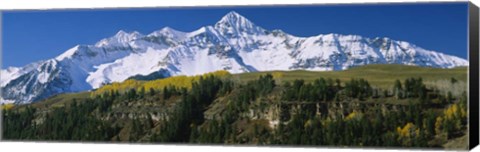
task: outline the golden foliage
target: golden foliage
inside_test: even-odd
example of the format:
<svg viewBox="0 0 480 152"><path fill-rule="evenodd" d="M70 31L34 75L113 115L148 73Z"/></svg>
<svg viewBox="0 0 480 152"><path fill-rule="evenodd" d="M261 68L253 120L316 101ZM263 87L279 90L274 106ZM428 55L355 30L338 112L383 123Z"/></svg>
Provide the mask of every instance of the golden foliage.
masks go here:
<svg viewBox="0 0 480 152"><path fill-rule="evenodd" d="M466 119L467 113L466 108L464 107L462 107L457 104L454 104L448 107L448 108L443 111L446 120L461 119L459 120Z"/></svg>
<svg viewBox="0 0 480 152"><path fill-rule="evenodd" d="M283 73L281 72L274 72L272 73L271 73L274 79L278 79L283 77Z"/></svg>
<svg viewBox="0 0 480 152"><path fill-rule="evenodd" d="M459 110L457 105L455 104L454 104L445 110L444 111L445 119L453 119L457 117L459 117L458 112Z"/></svg>
<svg viewBox="0 0 480 152"><path fill-rule="evenodd" d="M92 91L92 96L99 95L103 94L105 92L116 91L123 92L129 89L133 88L139 90L143 87L145 90L149 90L151 88L158 90L160 90L167 86L184 87L188 89L190 89L193 81L194 82L200 80L200 77L213 76L221 77L225 77L230 76L230 72L223 70L219 71L217 71L201 75L193 76L177 76L160 79L149 81L142 81L130 79L123 82L118 83L114 83L103 86L93 92Z"/></svg>
<svg viewBox="0 0 480 152"><path fill-rule="evenodd" d="M330 124L332 121L333 120L329 117L328 116L325 120L320 122L322 126L326 126Z"/></svg>
<svg viewBox="0 0 480 152"><path fill-rule="evenodd" d="M419 134L419 132L415 125L412 123L410 122L406 124L403 128L401 127L397 127L397 133L398 133L400 137L412 137Z"/></svg>
<svg viewBox="0 0 480 152"><path fill-rule="evenodd" d="M113 90L114 91L118 91L122 92L128 90L128 89L137 88L141 86L143 82L141 81L139 81L131 79L123 82L115 82L111 84L105 85L100 88L99 88L93 92L92 92L91 96L99 95L103 94L105 92L109 92Z"/></svg>
<svg viewBox="0 0 480 152"><path fill-rule="evenodd" d="M14 104L13 103L9 103L9 104L0 105L2 110L9 110L13 108L14 106Z"/></svg>
<svg viewBox="0 0 480 152"><path fill-rule="evenodd" d="M221 70L222 71L218 71L195 76L178 76L155 80L146 82L143 86L147 91L151 88L156 89L162 89L167 86L173 86L181 88L182 87L189 89L192 87L192 82L194 82L200 80L200 77L214 76L221 77L225 77L230 75L231 74L227 71Z"/></svg>
<svg viewBox="0 0 480 152"><path fill-rule="evenodd" d="M462 125L462 121L466 121L467 117L466 117L467 115L466 108L458 105L456 102L455 104L453 104L443 111L444 117L443 122L444 126L445 124L449 124L453 125L454 130L458 130L460 129Z"/></svg>
<svg viewBox="0 0 480 152"><path fill-rule="evenodd" d="M399 136L399 139L404 146L412 146L413 144L414 139L420 136L420 129L416 127L413 123L409 122L403 128L398 126L396 131Z"/></svg>
<svg viewBox="0 0 480 152"><path fill-rule="evenodd" d="M361 113L354 111L353 112L346 116L345 119L345 120L349 120L356 119L360 117L361 117Z"/></svg>
<svg viewBox="0 0 480 152"><path fill-rule="evenodd" d="M305 128L311 127L312 123L312 120L308 119L310 120L307 120L304 124L304 128Z"/></svg>

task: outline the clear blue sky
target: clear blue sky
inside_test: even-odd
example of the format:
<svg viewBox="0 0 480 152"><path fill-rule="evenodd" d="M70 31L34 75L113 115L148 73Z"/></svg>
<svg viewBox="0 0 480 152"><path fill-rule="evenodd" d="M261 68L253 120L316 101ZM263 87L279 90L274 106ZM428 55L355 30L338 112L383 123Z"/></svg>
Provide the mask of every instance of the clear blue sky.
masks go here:
<svg viewBox="0 0 480 152"><path fill-rule="evenodd" d="M138 31L144 35L167 26L183 31L192 31L207 25L212 25L227 13L233 10L244 16L256 24L268 30L279 29L291 34L299 36L310 36L329 33L350 34L356 34L368 37L388 37L398 40L408 41L424 48L458 56L467 59L467 3L463 2L456 3L416 4L348 5L283 6L228 7L154 8L132 9L72 10L28 11L9 11L3 12L2 30L3 38L3 67L14 66L21 66L39 60L52 58L77 44L93 44L103 38L112 36L120 30L131 31Z"/></svg>

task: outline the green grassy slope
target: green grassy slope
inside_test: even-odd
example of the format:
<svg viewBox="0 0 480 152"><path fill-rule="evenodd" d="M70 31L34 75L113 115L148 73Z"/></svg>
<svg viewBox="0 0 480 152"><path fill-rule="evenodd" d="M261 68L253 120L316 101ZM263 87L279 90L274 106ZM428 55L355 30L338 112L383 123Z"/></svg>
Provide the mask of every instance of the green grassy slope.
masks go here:
<svg viewBox="0 0 480 152"><path fill-rule="evenodd" d="M283 81L291 81L297 79L303 79L307 81L312 81L317 78L322 77L326 78L339 79L344 83L352 78L362 78L368 80L373 85L378 87L385 88L392 86L394 81L397 79L402 80L412 77L422 77L428 86L431 81L444 80L450 80L452 77L461 81L466 81L467 77L467 67L461 67L450 69L429 68L412 66L398 65L365 65L367 66L356 67L342 71L323 71L325 72L299 70L295 71L281 71L261 72L237 74L237 78L243 81L247 81L255 79L264 74L267 73L277 72L282 73L280 78L277 78L277 83Z"/></svg>

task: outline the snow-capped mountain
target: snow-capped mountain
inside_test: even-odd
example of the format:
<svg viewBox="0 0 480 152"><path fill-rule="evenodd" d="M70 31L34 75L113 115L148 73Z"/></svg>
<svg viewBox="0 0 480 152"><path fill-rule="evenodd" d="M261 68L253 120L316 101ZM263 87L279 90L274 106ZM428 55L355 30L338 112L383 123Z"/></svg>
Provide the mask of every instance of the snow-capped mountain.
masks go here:
<svg viewBox="0 0 480 152"><path fill-rule="evenodd" d="M93 45L78 45L68 50L55 58L30 64L22 68L10 67L1 71L2 102L28 103L46 98L50 96L62 93L83 91L98 88L104 84L123 81L131 77L152 75L163 77L179 75L194 75L221 70L226 70L232 73L279 70L295 70L300 69L316 71L343 70L351 67L369 64L399 64L434 67L439 68L449 68L468 65L468 61L461 58L427 50L407 42L392 40L388 38L368 38L356 35L325 34L309 37L298 37L279 30L270 31L262 28L235 12L230 12L212 26L206 26L191 32L183 32L167 27L147 35L134 32L119 31L115 36L101 40Z"/></svg>

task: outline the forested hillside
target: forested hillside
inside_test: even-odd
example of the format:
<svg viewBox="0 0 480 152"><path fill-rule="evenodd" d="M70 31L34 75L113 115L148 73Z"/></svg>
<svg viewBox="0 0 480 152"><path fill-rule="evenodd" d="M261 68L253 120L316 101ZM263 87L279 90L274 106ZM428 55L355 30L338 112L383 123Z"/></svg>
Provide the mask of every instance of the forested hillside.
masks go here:
<svg viewBox="0 0 480 152"><path fill-rule="evenodd" d="M449 148L447 143L453 140L463 139L467 134L467 98L466 81L459 69L443 69L443 77L435 77L435 69L424 77L413 75L409 78L402 74L397 78L390 75L396 71L385 69L378 69L384 73L383 79L373 79L367 76L351 75L349 80L343 77L334 78L334 74L317 73L316 79L311 75L297 76L303 72L273 72L232 75L222 72L192 77L176 77L149 81L127 80L132 82L105 85L103 88L87 93L61 95L33 104L3 108L3 138L7 140L78 141L138 142L157 143L187 143L269 145L348 146L353 147L364 146ZM466 139L460 147L467 147ZM383 77L380 73L373 77Z"/></svg>

